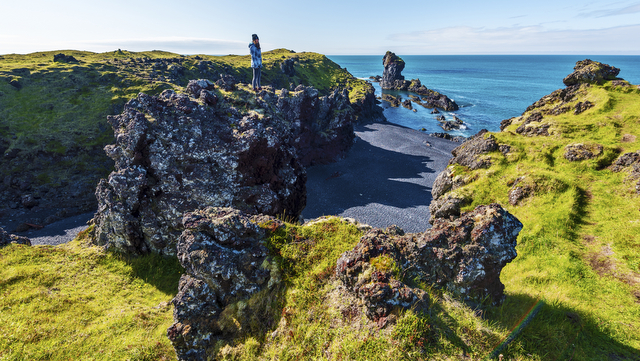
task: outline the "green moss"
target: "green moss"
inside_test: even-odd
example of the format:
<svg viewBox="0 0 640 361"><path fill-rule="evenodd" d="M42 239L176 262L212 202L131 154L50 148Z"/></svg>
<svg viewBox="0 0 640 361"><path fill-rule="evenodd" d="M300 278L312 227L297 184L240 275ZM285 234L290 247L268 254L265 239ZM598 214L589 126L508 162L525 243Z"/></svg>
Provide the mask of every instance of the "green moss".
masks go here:
<svg viewBox="0 0 640 361"><path fill-rule="evenodd" d="M492 164L490 168L471 171L462 167L452 167L454 174L474 180L452 193L467 195L473 202L464 210L470 210L477 205L495 202L502 204L525 225L518 238L518 257L503 269L501 279L505 284L507 297L526 297L531 300L541 299L554 306L547 311L555 316L543 316L523 332L521 344L502 351L507 358L523 358L537 348L558 349L536 356L543 359L573 357L588 360L599 360L604 354L637 355L640 339L634 331L640 324L634 317L640 315L637 292L631 279L638 273L640 239L635 235L640 198L634 191L635 182L624 182L629 173L612 173L608 168L620 154L638 150L636 142L640 94L623 87L605 86L582 87L573 103L591 101L595 106L578 115L571 111L557 115L545 114L542 122L550 125L550 136L522 136L513 131L522 123L517 123L494 135L499 143L511 146L508 155L491 153ZM564 158L567 145L582 144L594 154L593 158L580 161L570 161ZM528 187L531 193L515 206L509 204L508 195L517 178L520 187ZM566 314L572 314L574 322L566 322ZM515 306L507 301L502 310ZM572 337L562 336L564 332L573 333ZM547 109L552 109L558 104L550 104ZM553 326L563 332L552 331ZM623 323L629 327L619 327Z"/></svg>
<svg viewBox="0 0 640 361"><path fill-rule="evenodd" d="M84 248L77 241L60 247L42 246L27 247L11 245L0 249L0 334L0 358L8 360L43 359L54 360L80 359L89 356L94 360L133 359L175 359L175 353L164 333L173 320L170 301L177 291L178 279L182 271L176 260L170 260L157 256L149 256L136 259L128 259L105 253L96 248Z"/></svg>
<svg viewBox="0 0 640 361"><path fill-rule="evenodd" d="M393 274L396 279L401 279L401 275L402 271L393 258L388 255L381 255L370 260L371 265L380 272L389 273Z"/></svg>

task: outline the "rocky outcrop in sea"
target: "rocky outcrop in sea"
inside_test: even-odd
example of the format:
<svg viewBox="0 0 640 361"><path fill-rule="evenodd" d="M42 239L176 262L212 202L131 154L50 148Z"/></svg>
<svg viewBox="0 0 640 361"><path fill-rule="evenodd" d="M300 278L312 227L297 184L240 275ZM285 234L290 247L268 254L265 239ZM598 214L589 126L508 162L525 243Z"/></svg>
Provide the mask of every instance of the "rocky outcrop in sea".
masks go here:
<svg viewBox="0 0 640 361"><path fill-rule="evenodd" d="M459 109L459 106L452 100L445 95L430 89L423 85L419 79L414 79L410 81L405 80L402 71L405 67L405 61L392 52L388 51L383 58L383 62L384 68L383 75L380 79L380 85L383 90L396 90L412 92L421 95L421 100L420 105L429 108L440 108L446 111L454 111Z"/></svg>

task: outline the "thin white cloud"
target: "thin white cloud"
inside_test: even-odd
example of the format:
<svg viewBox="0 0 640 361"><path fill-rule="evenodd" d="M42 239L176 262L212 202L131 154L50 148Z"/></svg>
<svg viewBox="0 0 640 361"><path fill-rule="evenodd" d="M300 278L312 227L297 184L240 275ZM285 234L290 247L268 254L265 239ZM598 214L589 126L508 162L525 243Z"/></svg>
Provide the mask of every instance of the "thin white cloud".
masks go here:
<svg viewBox="0 0 640 361"><path fill-rule="evenodd" d="M25 53L54 50L63 50L67 49L97 52L105 52L119 49L133 51L142 51L159 50L183 54L208 54L215 55L238 54L248 54L248 42L200 38L174 37L164 37L129 39L115 39L88 41L67 41L63 40L47 41L42 40L38 41L32 40L28 41L17 37L0 36L0 54L9 53Z"/></svg>
<svg viewBox="0 0 640 361"><path fill-rule="evenodd" d="M103 40L92 42L86 42L82 44L86 47L102 51L106 50L123 49L134 51L161 50L185 54L193 54L197 53L216 54L245 53L249 42L234 41L213 39L201 38L165 37L158 38L136 39L108 40Z"/></svg>
<svg viewBox="0 0 640 361"><path fill-rule="evenodd" d="M580 13L579 16L584 17L595 17L599 18L613 16L625 15L637 13L640 13L640 2L632 5L624 7L611 9L603 9L584 13Z"/></svg>
<svg viewBox="0 0 640 361"><path fill-rule="evenodd" d="M640 23L635 25L623 26L601 29L575 30L561 30L547 29L542 26L520 26L497 28L477 28L464 26L444 28L426 31L391 35L389 40L403 48L404 54L604 54L640 54L640 42L635 41L640 31Z"/></svg>

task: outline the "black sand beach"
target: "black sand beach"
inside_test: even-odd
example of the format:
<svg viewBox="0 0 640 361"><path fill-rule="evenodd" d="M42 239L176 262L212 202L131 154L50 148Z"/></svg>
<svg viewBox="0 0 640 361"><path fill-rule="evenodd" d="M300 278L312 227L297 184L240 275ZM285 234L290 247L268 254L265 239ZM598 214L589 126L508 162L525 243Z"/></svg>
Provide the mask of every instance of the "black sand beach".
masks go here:
<svg viewBox="0 0 640 361"><path fill-rule="evenodd" d="M384 122L361 125L356 128L357 141L345 157L334 163L323 165L316 165L308 168L307 195L307 206L301 214L306 221L325 215L334 215L351 218L374 227L385 227L395 224L407 232L421 232L430 227L428 220L430 216L428 208L432 198L431 188L436 177L446 167L451 156L451 152L459 143L433 137L419 131Z"/></svg>

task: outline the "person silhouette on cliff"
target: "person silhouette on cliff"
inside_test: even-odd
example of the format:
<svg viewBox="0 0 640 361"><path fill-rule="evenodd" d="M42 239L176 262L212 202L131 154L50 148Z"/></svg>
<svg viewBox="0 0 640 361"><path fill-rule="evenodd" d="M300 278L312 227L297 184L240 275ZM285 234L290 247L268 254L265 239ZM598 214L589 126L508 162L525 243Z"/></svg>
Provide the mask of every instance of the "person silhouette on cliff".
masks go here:
<svg viewBox="0 0 640 361"><path fill-rule="evenodd" d="M256 91L262 90L260 83L261 79L261 75L262 61L261 50L258 36L256 34L252 34L252 42L249 46L251 57L251 67L253 71L253 78L252 82L253 90Z"/></svg>

